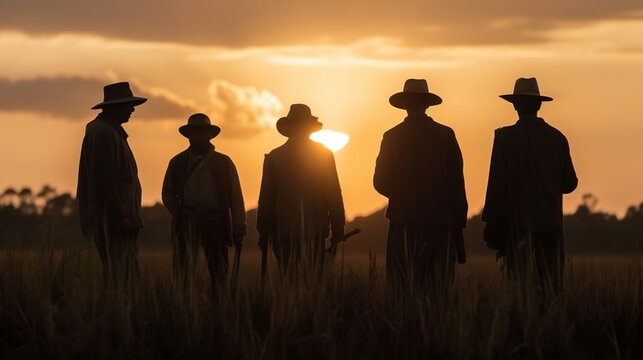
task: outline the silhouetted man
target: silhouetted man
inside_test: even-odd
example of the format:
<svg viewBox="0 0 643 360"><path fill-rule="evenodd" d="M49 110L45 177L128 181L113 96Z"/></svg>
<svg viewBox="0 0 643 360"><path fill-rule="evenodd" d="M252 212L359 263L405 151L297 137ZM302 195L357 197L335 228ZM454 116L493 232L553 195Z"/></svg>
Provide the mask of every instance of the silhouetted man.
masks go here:
<svg viewBox="0 0 643 360"><path fill-rule="evenodd" d="M424 113L429 107L440 104L443 100L437 95L429 92L426 80L410 79L404 83L404 91L392 95L389 100L392 106L406 110L408 115L403 122L385 132L377 159L373 182L376 190L390 200L385 214L389 221L387 244L387 277L392 284L404 288L413 284L421 290L441 291L450 284L454 275L456 252L455 244L462 241L462 230L466 225L468 207L465 193L462 155L453 130L435 121Z"/></svg>
<svg viewBox="0 0 643 360"><path fill-rule="evenodd" d="M343 237L345 221L343 202L333 154L324 146L309 139L310 135L323 127L312 114L309 107L303 104L292 104L288 116L280 118L276 125L278 131L289 139L282 145L265 156L258 208L257 227L260 234L260 245L264 251L271 239L274 252L283 274L288 268L290 259L300 260L304 256L304 265L319 268L323 265L323 251L330 227L332 234L331 242L336 242Z"/></svg>
<svg viewBox="0 0 643 360"><path fill-rule="evenodd" d="M120 286L126 284L139 275L138 257L136 240L139 231L143 226L141 215L141 187L139 182L136 162L127 141L128 136L121 124L128 122L136 106L143 103L148 99L134 96L127 82L120 82L104 86L104 101L91 108L103 110L96 118L87 124L80 157L77 194L83 236L95 242L103 267L106 284Z"/></svg>
<svg viewBox="0 0 643 360"><path fill-rule="evenodd" d="M524 282L532 272L534 262L543 285L551 286L555 292L561 291L564 259L562 225L562 195L573 191L577 185L577 179L570 155L568 143L564 135L536 115L543 101L552 101L551 97L541 95L535 78L520 78L515 82L514 93L499 96L512 103L518 114L518 121L513 125L497 129L495 133L485 205L481 219L486 222L485 239L491 248L500 249L500 253L506 257L506 264L510 275Z"/></svg>
<svg viewBox="0 0 643 360"><path fill-rule="evenodd" d="M191 288L196 273L199 244L203 247L210 275L212 293L215 297L225 284L225 280L228 269L228 258L227 247L233 245L240 249L246 230L246 218L244 202L236 167L229 157L216 151L210 141L220 133L220 127L211 124L209 117L201 113L190 115L187 124L179 127L179 132L189 139L190 146L170 160L163 183L162 196L163 203L173 216L172 230L173 234L173 269L176 283L185 290Z"/></svg>

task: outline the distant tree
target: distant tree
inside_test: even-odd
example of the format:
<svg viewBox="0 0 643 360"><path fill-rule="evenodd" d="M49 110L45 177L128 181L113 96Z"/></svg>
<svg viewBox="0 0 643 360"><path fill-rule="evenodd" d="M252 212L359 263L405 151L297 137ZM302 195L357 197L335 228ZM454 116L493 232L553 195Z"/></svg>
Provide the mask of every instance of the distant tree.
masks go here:
<svg viewBox="0 0 643 360"><path fill-rule="evenodd" d="M19 208L21 212L28 215L37 213L37 209L34 202L34 196L32 190L28 187L24 187L18 194L19 200L20 198L20 203Z"/></svg>
<svg viewBox="0 0 643 360"><path fill-rule="evenodd" d="M17 200L17 194L16 190L11 187L8 187L0 196L0 202L1 206L5 207L6 206L10 206L15 207L15 203Z"/></svg>
<svg viewBox="0 0 643 360"><path fill-rule="evenodd" d="M41 190L36 194L36 198L37 206L42 209L45 207L49 200L53 198L57 195L56 193L56 189L47 184L44 184Z"/></svg>
<svg viewBox="0 0 643 360"><path fill-rule="evenodd" d="M627 211L623 220L624 224L632 234L633 238L635 251L638 253L643 252L643 202L638 207L634 206L630 206Z"/></svg>
<svg viewBox="0 0 643 360"><path fill-rule="evenodd" d="M593 212L596 207L598 203L598 198L591 193L587 193L582 196L583 206L589 209L590 212Z"/></svg>
<svg viewBox="0 0 643 360"><path fill-rule="evenodd" d="M591 193L587 193L582 195L582 204L577 207L576 215L581 216L590 216L594 211L598 202L598 198Z"/></svg>
<svg viewBox="0 0 643 360"><path fill-rule="evenodd" d="M75 200L69 193L65 193L54 197L48 200L44 207L43 214L56 217L67 216L71 215L74 211L76 204Z"/></svg>
<svg viewBox="0 0 643 360"><path fill-rule="evenodd" d="M626 218L619 220L615 215L595 210L599 200L593 195L588 193L583 195L582 202L575 213L564 217L564 230L566 242L566 249L571 253L628 253L636 251L636 236L634 231L628 226Z"/></svg>

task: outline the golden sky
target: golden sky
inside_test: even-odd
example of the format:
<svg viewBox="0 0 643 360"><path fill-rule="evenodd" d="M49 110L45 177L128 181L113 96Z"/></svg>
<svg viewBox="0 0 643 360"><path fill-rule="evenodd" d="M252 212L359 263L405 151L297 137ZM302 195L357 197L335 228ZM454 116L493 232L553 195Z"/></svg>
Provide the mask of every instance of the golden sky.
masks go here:
<svg viewBox="0 0 643 360"><path fill-rule="evenodd" d="M401 90L406 78L427 78L431 91L443 97L444 104L428 109L436 121L454 128L463 153L470 214L478 213L483 205L494 128L512 124L517 119L512 106L497 96L512 91L515 78L537 76L542 93L555 99L543 105L541 115L568 137L580 187L565 199L565 212L574 211L584 193L593 192L599 199L598 209L622 214L628 206L643 201L643 117L639 108L643 95L643 4L639 1L557 1L523 2L461 0L438 5L428 1L239 1L231 2L195 1L64 1L64 6L57 2L45 1L2 1L0 7L0 187L39 187L48 182L60 191L75 191L78 159L85 124L97 114L89 108L102 100L102 86L110 82L130 81L136 94L151 98L136 110L126 128L139 167L145 205L160 200L161 183L169 159L188 145L177 130L193 112L205 112L223 129L214 142L218 150L229 155L237 165L248 209L257 205L263 155L286 140L274 130L275 120L286 114L291 103L307 103L326 129L346 133L351 137L346 147L335 154L348 217L372 212L387 203L372 187L372 175L382 133L404 119L405 113L387 104L390 95Z"/></svg>

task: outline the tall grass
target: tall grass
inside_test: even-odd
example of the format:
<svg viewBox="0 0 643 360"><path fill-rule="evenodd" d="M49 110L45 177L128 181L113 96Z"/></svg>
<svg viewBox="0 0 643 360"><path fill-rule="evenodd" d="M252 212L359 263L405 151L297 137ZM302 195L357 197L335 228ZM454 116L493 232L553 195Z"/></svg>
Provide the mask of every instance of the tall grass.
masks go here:
<svg viewBox="0 0 643 360"><path fill-rule="evenodd" d="M640 258L619 258L615 260L573 260L567 264L564 293L550 302L542 303L534 293L525 294L503 279L493 259L477 258L458 268L453 289L440 297L413 296L406 299L391 292L375 259L371 258L370 265L355 269L348 266L351 258L339 256L335 267L327 267L320 278L312 272L296 271L296 275L281 280L273 266L263 289L257 273L242 273L240 290L234 297L224 291L218 299L211 299L207 272L202 265L192 294L179 293L171 281L171 263L167 254L142 254L142 277L133 291L105 291L101 284L101 267L94 250L56 252L48 248L37 253L6 251L0 256L0 359L61 358L171 358L282 359L293 358L316 359L373 359L440 358L450 359L507 358L547 359L556 358L590 358L639 359L643 353L643 322L641 318L642 262Z"/></svg>

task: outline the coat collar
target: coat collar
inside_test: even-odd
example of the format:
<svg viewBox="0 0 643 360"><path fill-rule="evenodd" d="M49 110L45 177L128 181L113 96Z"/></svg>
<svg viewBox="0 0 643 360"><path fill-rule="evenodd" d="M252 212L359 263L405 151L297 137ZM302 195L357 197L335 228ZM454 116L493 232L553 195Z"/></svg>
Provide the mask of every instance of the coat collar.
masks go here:
<svg viewBox="0 0 643 360"><path fill-rule="evenodd" d="M208 150L202 155L196 155L193 151L192 153L192 148L190 145L186 151L192 156L204 156L208 154L209 154L215 150L215 146L213 144L209 144Z"/></svg>
<svg viewBox="0 0 643 360"><path fill-rule="evenodd" d="M409 116L405 117L404 121L420 121L424 120L433 121L433 119L429 116L425 114L421 114L423 115Z"/></svg>
<svg viewBox="0 0 643 360"><path fill-rule="evenodd" d="M533 117L529 117L519 118L516 124L531 124L536 125L544 124L545 122L543 118L532 116Z"/></svg>

